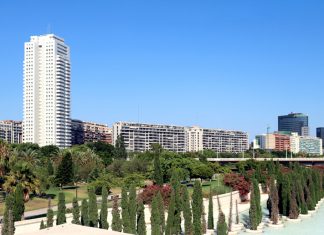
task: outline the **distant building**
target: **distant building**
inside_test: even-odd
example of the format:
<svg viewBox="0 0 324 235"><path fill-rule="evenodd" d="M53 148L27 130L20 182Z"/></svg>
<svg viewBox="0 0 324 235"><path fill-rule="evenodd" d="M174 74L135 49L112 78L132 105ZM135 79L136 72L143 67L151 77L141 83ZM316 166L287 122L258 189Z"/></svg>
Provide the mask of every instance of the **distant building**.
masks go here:
<svg viewBox="0 0 324 235"><path fill-rule="evenodd" d="M320 127L316 129L316 136L321 139L322 139L322 147L324 150L324 127Z"/></svg>
<svg viewBox="0 0 324 235"><path fill-rule="evenodd" d="M0 121L0 139L5 141L8 143L15 143L17 144L22 143L22 123L21 121L3 120L5 121Z"/></svg>
<svg viewBox="0 0 324 235"><path fill-rule="evenodd" d="M23 124L23 142L37 143L41 146L50 145L54 145L63 148L71 146L71 130L70 107L70 48L65 44L64 39L58 37L53 34L38 36L31 36L30 41L25 43L24 48L24 101Z"/></svg>
<svg viewBox="0 0 324 235"><path fill-rule="evenodd" d="M308 116L304 114L300 113L289 113L291 114L280 116L278 118L278 130L279 132L283 131L294 132L298 133L299 136L308 136L309 134L309 129Z"/></svg>
<svg viewBox="0 0 324 235"><path fill-rule="evenodd" d="M119 134L123 137L125 144L127 150L131 152L143 152L151 149L151 144L156 143L160 144L165 150L183 153L184 152L194 152L201 151L205 149L209 149L218 152L241 153L249 148L248 135L246 132L214 129L206 129L194 126L195 127L187 127L167 125L148 124L123 122L118 122L113 125L113 140L114 144Z"/></svg>
<svg viewBox="0 0 324 235"><path fill-rule="evenodd" d="M300 153L304 153L314 155L322 155L323 153L322 143L322 139L314 137L304 136L300 136L300 144L299 142L300 148Z"/></svg>
<svg viewBox="0 0 324 235"><path fill-rule="evenodd" d="M276 132L274 133L260 135L255 136L254 145L255 149L260 148L260 149L276 151L288 151L296 154L303 153L313 155L322 155L323 151L322 150L322 141L320 138L308 136L300 136L296 133L292 132L293 133L287 132Z"/></svg>
<svg viewBox="0 0 324 235"><path fill-rule="evenodd" d="M89 142L103 142L107 143L112 144L112 129L107 126L109 125L104 124L100 124L92 122L86 122L74 119L72 119L72 145L83 144Z"/></svg>

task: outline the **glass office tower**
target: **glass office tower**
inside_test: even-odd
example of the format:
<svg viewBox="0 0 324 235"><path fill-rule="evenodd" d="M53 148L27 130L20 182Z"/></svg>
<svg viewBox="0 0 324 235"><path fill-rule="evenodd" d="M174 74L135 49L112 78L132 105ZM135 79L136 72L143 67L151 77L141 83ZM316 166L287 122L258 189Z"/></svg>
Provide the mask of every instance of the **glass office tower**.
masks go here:
<svg viewBox="0 0 324 235"><path fill-rule="evenodd" d="M309 135L308 116L304 114L300 113L289 113L291 114L279 116L278 119L278 131L282 131L295 132L299 134L297 135L303 136L307 136Z"/></svg>

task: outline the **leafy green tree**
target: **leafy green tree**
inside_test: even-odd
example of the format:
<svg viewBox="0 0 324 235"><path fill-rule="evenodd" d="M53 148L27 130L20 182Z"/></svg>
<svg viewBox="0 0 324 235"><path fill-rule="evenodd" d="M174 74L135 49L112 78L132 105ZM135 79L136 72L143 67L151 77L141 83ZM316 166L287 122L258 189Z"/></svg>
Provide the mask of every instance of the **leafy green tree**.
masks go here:
<svg viewBox="0 0 324 235"><path fill-rule="evenodd" d="M73 198L72 207L72 211L73 217L72 224L80 224L80 210L77 198Z"/></svg>
<svg viewBox="0 0 324 235"><path fill-rule="evenodd" d="M54 175L54 168L51 160L49 158L47 161L47 172L48 176L50 176Z"/></svg>
<svg viewBox="0 0 324 235"><path fill-rule="evenodd" d="M252 179L252 181L253 187L255 199L257 211L257 223L260 224L262 220L262 213L261 202L261 198L259 186L258 182L256 178Z"/></svg>
<svg viewBox="0 0 324 235"><path fill-rule="evenodd" d="M24 202L24 197L23 188L20 183L16 187L14 194L14 198L13 211L14 221L20 221L22 217L24 214L25 209Z"/></svg>
<svg viewBox="0 0 324 235"><path fill-rule="evenodd" d="M181 230L181 211L182 207L181 202L181 187L179 173L180 173L178 168L174 169L173 170L171 181L172 191L174 191L174 197L175 203L173 219L173 225L171 225L172 229L172 231L176 234L180 234ZM168 217L170 214L170 210L168 213Z"/></svg>
<svg viewBox="0 0 324 235"><path fill-rule="evenodd" d="M70 152L66 152L63 157L57 169L56 175L55 179L57 184L62 185L60 186L66 185L73 182L74 180L74 174L73 165L72 156Z"/></svg>
<svg viewBox="0 0 324 235"><path fill-rule="evenodd" d="M98 227L98 210L96 196L95 191L93 187L92 187L88 189L89 201L89 205L88 209L89 215L89 226L92 227Z"/></svg>
<svg viewBox="0 0 324 235"><path fill-rule="evenodd" d="M47 158L50 158L58 154L59 150L59 148L57 146L53 145L46 145L48 146L44 146L40 148L40 151L43 156Z"/></svg>
<svg viewBox="0 0 324 235"><path fill-rule="evenodd" d="M46 228L46 227L43 220L41 220L40 226L40 230L42 230Z"/></svg>
<svg viewBox="0 0 324 235"><path fill-rule="evenodd" d="M162 195L160 191L156 194L158 207L159 208L160 218L160 226L161 234L163 234L165 230L165 207Z"/></svg>
<svg viewBox="0 0 324 235"><path fill-rule="evenodd" d="M213 209L213 199L212 190L210 186L209 200L208 211L208 229L214 229L214 224Z"/></svg>
<svg viewBox="0 0 324 235"><path fill-rule="evenodd" d="M279 216L279 199L277 187L275 183L275 182L274 178L271 178L270 183L270 197L271 209L270 218L273 223L274 224L278 224Z"/></svg>
<svg viewBox="0 0 324 235"><path fill-rule="evenodd" d="M12 210L9 210L8 216L9 216L8 232L8 235L14 235L15 231L14 219L13 215Z"/></svg>
<svg viewBox="0 0 324 235"><path fill-rule="evenodd" d="M103 162L105 166L107 166L112 163L114 155L114 146L110 144L104 143L106 142L102 142L98 141L100 142L92 142L86 143L86 146L95 152L100 158Z"/></svg>
<svg viewBox="0 0 324 235"><path fill-rule="evenodd" d="M203 204L202 191L201 183L199 181L195 181L193 190L192 199L192 203L193 221L193 235L200 235L201 233L202 227L201 223L202 209Z"/></svg>
<svg viewBox="0 0 324 235"><path fill-rule="evenodd" d="M15 233L13 232L11 233L12 229L14 232L14 228L11 227L14 226L12 210L13 210L14 203L14 199L12 195L10 194L6 197L5 202L5 207L1 229L1 235L10 235Z"/></svg>
<svg viewBox="0 0 324 235"><path fill-rule="evenodd" d="M134 185L131 185L129 189L129 209L128 207L129 215L129 222L130 232L133 234L137 233L136 232L136 213L137 209L136 194L136 189Z"/></svg>
<svg viewBox="0 0 324 235"><path fill-rule="evenodd" d="M289 217L291 219L297 219L299 215L299 209L297 204L296 191L294 187L292 187L292 190L290 196L291 194L290 198L290 202Z"/></svg>
<svg viewBox="0 0 324 235"><path fill-rule="evenodd" d="M192 233L192 214L190 204L190 199L187 187L186 185L182 185L182 200L183 198L182 208L184 220L184 234L187 235L191 235Z"/></svg>
<svg viewBox="0 0 324 235"><path fill-rule="evenodd" d="M161 226L160 228L161 223L161 219L157 196L155 196L152 201L151 207L151 234L154 235L160 235L161 233Z"/></svg>
<svg viewBox="0 0 324 235"><path fill-rule="evenodd" d="M123 232L128 233L130 233L131 232L130 227L130 222L129 205L129 201L127 189L126 187L122 187L121 197L122 218Z"/></svg>
<svg viewBox="0 0 324 235"><path fill-rule="evenodd" d="M142 200L140 200L138 201L137 210L137 221L136 234L139 235L146 235L146 229L145 218L145 214L144 212L145 208Z"/></svg>
<svg viewBox="0 0 324 235"><path fill-rule="evenodd" d="M99 227L103 229L108 229L109 227L109 225L107 221L108 213L108 207L107 203L108 193L107 188L103 187L102 190L102 202L101 206L100 215Z"/></svg>
<svg viewBox="0 0 324 235"><path fill-rule="evenodd" d="M118 196L114 196L113 200L112 217L112 222L111 226L113 231L121 232L122 230L122 221L120 217L120 211L118 207Z"/></svg>
<svg viewBox="0 0 324 235"><path fill-rule="evenodd" d="M160 160L160 156L162 151L162 147L158 144L152 144L152 148L154 155L154 162L153 164L154 168L153 175L153 179L154 183L160 186L164 185L163 184L163 175Z"/></svg>
<svg viewBox="0 0 324 235"><path fill-rule="evenodd" d="M115 159L127 159L127 154L123 138L122 136L118 135L115 143L114 156Z"/></svg>
<svg viewBox="0 0 324 235"><path fill-rule="evenodd" d="M65 198L65 194L62 192L61 191L58 195L58 208L56 224L58 225L66 223L66 209Z"/></svg>
<svg viewBox="0 0 324 235"><path fill-rule="evenodd" d="M89 220L88 207L88 203L87 199L83 199L82 201L81 210L81 225L85 226L89 226Z"/></svg>

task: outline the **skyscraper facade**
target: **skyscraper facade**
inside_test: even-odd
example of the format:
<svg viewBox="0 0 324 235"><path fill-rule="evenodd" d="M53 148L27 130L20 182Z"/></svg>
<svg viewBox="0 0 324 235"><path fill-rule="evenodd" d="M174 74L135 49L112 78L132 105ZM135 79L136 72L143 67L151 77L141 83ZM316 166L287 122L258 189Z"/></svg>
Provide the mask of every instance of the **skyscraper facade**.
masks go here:
<svg viewBox="0 0 324 235"><path fill-rule="evenodd" d="M278 119L278 131L282 131L295 132L299 134L297 135L304 136L308 136L309 134L308 116L304 114L300 113L289 113L291 114L279 116Z"/></svg>
<svg viewBox="0 0 324 235"><path fill-rule="evenodd" d="M58 37L53 34L39 36L31 36L30 41L25 43L24 50L24 103L23 126L23 142L37 143L41 146L50 145L55 145L61 148L69 147L71 144L71 129L70 106L70 48L65 44L63 39Z"/></svg>
<svg viewBox="0 0 324 235"><path fill-rule="evenodd" d="M320 127L316 129L316 136L321 139L322 139L322 147L324 150L324 127Z"/></svg>

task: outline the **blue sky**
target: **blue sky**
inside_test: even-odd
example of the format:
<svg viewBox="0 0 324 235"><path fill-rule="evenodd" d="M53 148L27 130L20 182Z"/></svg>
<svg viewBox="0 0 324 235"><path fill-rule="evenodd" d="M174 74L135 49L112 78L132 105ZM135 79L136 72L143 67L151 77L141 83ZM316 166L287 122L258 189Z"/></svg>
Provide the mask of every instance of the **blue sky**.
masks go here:
<svg viewBox="0 0 324 235"><path fill-rule="evenodd" d="M0 1L0 27L1 31L0 44L0 119L22 119L23 57L23 44L32 35L45 34L49 31L63 37L71 49L72 75L72 118L106 123L110 125L118 120L183 125L198 125L204 127L246 130L252 136L266 131L266 127L270 124L272 132L277 129L277 115L292 112L303 112L309 114L312 134L317 126L324 126L323 92L324 86L324 1L290 0L265 1L253 0L238 1L225 0L221 1L211 0L198 1L182 0L161 0L69 1L16 1Z"/></svg>

